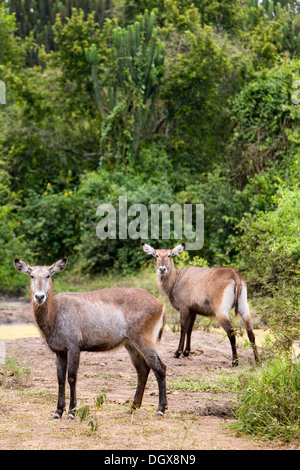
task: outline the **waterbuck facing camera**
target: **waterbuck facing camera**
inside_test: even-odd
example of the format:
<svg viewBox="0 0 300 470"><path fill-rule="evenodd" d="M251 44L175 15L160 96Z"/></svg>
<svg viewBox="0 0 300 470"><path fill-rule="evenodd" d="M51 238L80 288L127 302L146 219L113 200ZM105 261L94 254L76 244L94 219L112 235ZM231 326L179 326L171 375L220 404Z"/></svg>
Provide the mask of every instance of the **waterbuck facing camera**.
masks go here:
<svg viewBox="0 0 300 470"><path fill-rule="evenodd" d="M68 418L74 418L76 403L76 383L80 351L107 351L123 345L128 352L137 372L138 380L137 387L131 408L133 410L141 406L143 396L150 369L154 372L158 384L159 394L159 402L156 416L162 416L167 406L166 387L166 367L162 362L156 350L156 344L160 340L165 322L165 309L163 303L146 291L136 288L111 288L82 293L64 293L53 296L52 289L52 274L61 272L67 264L67 259L62 259L50 266L30 266L22 260L17 259L13 262L17 271L31 276L31 306L36 323L44 336L50 349L56 353L57 376L59 385L57 408L52 418L61 418L65 407L65 382L67 374L70 390L70 400Z"/></svg>
<svg viewBox="0 0 300 470"><path fill-rule="evenodd" d="M247 287L245 281L236 269L229 267L217 267L207 268L190 266L180 269L175 269L173 258L183 252L185 248L183 242L172 249L160 249L156 250L144 242L142 246L144 252L156 257L156 269L158 286L169 299L172 306L180 312L181 333L178 347L174 355L177 359L182 354L188 357L191 347L191 335L195 319L197 314L210 317L216 317L228 336L232 350L232 366L238 365L238 358L234 331L229 318L229 312L234 306L236 314L240 314L244 322L251 345L253 349L255 361L258 362L258 356L255 341L255 337L252 329L250 312L247 300Z"/></svg>

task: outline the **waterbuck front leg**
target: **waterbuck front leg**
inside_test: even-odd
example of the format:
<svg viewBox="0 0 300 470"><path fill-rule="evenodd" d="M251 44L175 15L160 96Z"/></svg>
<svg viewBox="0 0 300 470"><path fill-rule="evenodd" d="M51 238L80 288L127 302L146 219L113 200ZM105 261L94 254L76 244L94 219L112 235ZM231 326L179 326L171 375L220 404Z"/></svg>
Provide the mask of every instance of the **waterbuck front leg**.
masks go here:
<svg viewBox="0 0 300 470"><path fill-rule="evenodd" d="M56 411L52 417L52 418L56 419L61 417L65 408L65 384L67 365L67 354L64 352L57 352L56 355L57 376L58 380L58 398L57 407Z"/></svg>
<svg viewBox="0 0 300 470"><path fill-rule="evenodd" d="M68 351L68 381L70 388L70 401L67 419L74 419L75 415L75 408L77 403L76 392L76 384L78 368L79 366L80 350L74 349Z"/></svg>
<svg viewBox="0 0 300 470"><path fill-rule="evenodd" d="M191 336L193 327L195 322L196 316L196 314L191 312L190 313L188 320L188 328L186 338L186 345L184 350L183 353L184 356L187 357L189 356L191 348Z"/></svg>
<svg viewBox="0 0 300 470"><path fill-rule="evenodd" d="M182 310L184 309L180 310L180 321L181 327L179 344L178 347L173 356L175 358L179 358L181 354L183 352L185 340L188 329L189 319L189 310Z"/></svg>

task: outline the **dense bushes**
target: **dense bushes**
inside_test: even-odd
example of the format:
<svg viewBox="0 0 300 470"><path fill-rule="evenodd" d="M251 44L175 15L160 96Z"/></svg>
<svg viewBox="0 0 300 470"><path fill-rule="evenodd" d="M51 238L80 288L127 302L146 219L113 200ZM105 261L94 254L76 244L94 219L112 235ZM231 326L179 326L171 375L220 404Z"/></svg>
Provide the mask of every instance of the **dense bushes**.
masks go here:
<svg viewBox="0 0 300 470"><path fill-rule="evenodd" d="M285 188L279 190L274 198L275 209L267 212L261 212L254 216L247 215L240 224L241 235L238 239L238 246L239 256L238 265L245 273L251 295L257 309L266 323L271 327L276 338L278 347L290 348L292 341L299 339L300 319L299 287L300 257L300 193L298 188L294 190Z"/></svg>
<svg viewBox="0 0 300 470"><path fill-rule="evenodd" d="M157 8L156 13L144 12L145 3L131 2L131 7L116 7L109 20L87 11L71 9L71 2L55 19L56 5L50 16L55 44L47 47L48 53L28 39L23 29L22 40L11 33L16 27L14 18L2 7L1 14L3 27L2 56L11 60L1 72L10 91L6 107L0 109L0 150L3 173L0 177L6 191L1 198L3 206L10 205L9 191L19 194L12 213L18 222L11 239L26 239L26 246L34 260L46 261L62 255L79 257L85 269L93 273L113 268L131 270L141 265L136 255L139 241L99 240L96 236L96 209L101 202L111 202L117 205L119 196L126 195L129 203L203 203L205 207L205 237L203 250L196 254L207 258L209 264L239 262L259 254L265 240L255 233L260 228L254 223L258 212L273 210L276 205L275 196L278 188L295 186L298 175L294 157L299 140L297 126L299 112L290 100L291 87L299 66L296 43L288 58L279 44L284 22L297 34L298 16L292 9L275 7L271 16L272 3L233 6L232 2L216 2L212 5L165 1L146 2L149 8ZM260 46L263 32L277 48L272 57L266 58ZM248 224L258 246L252 241L248 249L236 237ZM38 50L37 66L31 68L23 66L31 49ZM11 224L11 216L4 211L4 216ZM251 49L246 46L252 32ZM248 215L238 228L244 213Z"/></svg>
<svg viewBox="0 0 300 470"><path fill-rule="evenodd" d="M272 439L277 438L288 441L299 438L300 434L300 369L299 364L293 366L290 359L274 359L270 364L266 364L260 369L249 373L245 376L241 375L242 392L239 401L237 417L238 421L234 426L234 428L245 433L257 436L264 439Z"/></svg>

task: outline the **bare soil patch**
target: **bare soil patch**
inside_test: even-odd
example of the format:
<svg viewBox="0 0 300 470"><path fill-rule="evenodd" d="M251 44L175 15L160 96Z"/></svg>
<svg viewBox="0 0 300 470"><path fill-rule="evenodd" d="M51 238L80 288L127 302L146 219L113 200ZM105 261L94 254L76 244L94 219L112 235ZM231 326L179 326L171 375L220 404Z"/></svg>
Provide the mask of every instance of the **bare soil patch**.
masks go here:
<svg viewBox="0 0 300 470"><path fill-rule="evenodd" d="M5 341L6 355L15 357L19 363L29 367L31 373L29 386L22 388L0 388L0 449L91 449L114 450L199 450L231 450L292 449L298 447L298 443L290 444L278 442L260 442L244 436L235 436L227 425L233 422L233 409L232 394L215 391L211 393L196 391L175 390L169 386L168 395L168 410L163 418L153 418L158 402L158 390L155 378L151 371L146 389L142 408L130 415L124 413L134 394L136 383L136 374L126 350L124 348L108 353L81 353L77 390L79 403L88 405L92 410L95 397L100 393L106 393L107 401L103 408L96 413L98 427L96 431L92 432L86 421L81 422L77 416L73 422L65 419L55 420L50 418L56 407L57 387L55 356L49 349L43 339L33 337ZM188 358L172 359L179 337L179 333L165 332L158 348L160 356L167 366L167 377L170 384L174 378L200 377L205 374L231 373L231 352L229 342L221 339L214 334L196 330L192 337L193 354ZM240 364L253 360L251 350L239 348ZM24 314L24 305L18 310Z"/></svg>

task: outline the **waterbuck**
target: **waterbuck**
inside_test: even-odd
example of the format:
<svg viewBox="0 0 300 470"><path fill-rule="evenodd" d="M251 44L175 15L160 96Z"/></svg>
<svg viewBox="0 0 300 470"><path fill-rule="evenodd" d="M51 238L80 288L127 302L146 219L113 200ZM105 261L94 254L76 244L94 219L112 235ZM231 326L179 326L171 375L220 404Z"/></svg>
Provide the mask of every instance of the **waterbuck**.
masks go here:
<svg viewBox="0 0 300 470"><path fill-rule="evenodd" d="M162 415L167 407L166 388L166 367L162 362L156 350L156 342L160 339L165 321L165 309L163 303L146 291L136 288L110 288L82 293L64 293L53 296L52 291L52 275L63 271L67 263L67 259L61 259L50 266L30 266L20 259L15 259L14 264L17 271L28 274L31 278L31 305L34 318L50 349L56 353L56 359L58 383L58 403L53 418L61 418L65 407L65 383L67 370L70 389L70 404L67 418L74 419L76 403L76 381L80 355L80 351L107 351L123 345L127 350L136 369L138 378L137 387L131 408L131 411L141 406L144 391L150 369L152 369L158 382L159 394L159 403L156 416Z"/></svg>
<svg viewBox="0 0 300 470"><path fill-rule="evenodd" d="M229 317L230 310L235 306L235 313L240 315L243 319L254 354L255 359L258 363L258 356L255 341L255 337L252 329L250 312L247 300L247 287L245 281L236 269L229 267L222 267L204 268L192 266L181 269L175 269L173 257L182 253L185 248L184 244L177 245L174 249L162 249L156 250L144 242L142 251L156 257L157 282L160 289L169 299L172 306L180 312L181 333L178 348L173 357L178 358L182 354L187 357L190 352L192 328L197 314L210 317L215 316L226 332L232 348L232 366L238 365L238 360L235 335ZM184 349L185 337L186 343Z"/></svg>

